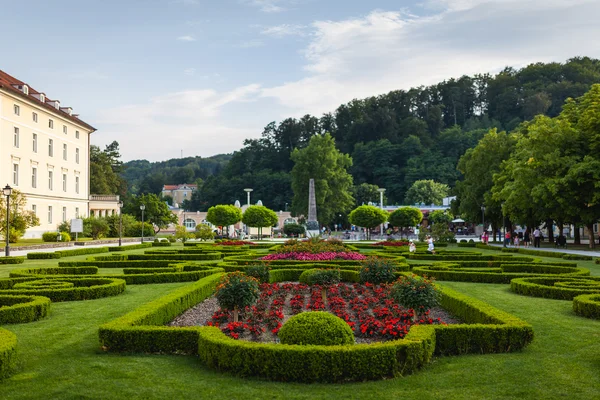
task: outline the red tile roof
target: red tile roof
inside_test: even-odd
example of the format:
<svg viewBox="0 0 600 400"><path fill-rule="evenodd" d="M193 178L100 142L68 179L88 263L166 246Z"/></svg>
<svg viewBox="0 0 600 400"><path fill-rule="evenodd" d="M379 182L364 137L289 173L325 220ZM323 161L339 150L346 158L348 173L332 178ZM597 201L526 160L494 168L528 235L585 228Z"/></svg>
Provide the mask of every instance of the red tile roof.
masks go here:
<svg viewBox="0 0 600 400"><path fill-rule="evenodd" d="M73 115L69 115L67 112L57 109L49 104L40 101L32 95L43 93L44 92L39 92L27 84L21 81L1 70L0 71L0 89L5 89L11 92L38 104L41 107L43 107L73 122L83 126L93 131L96 131L96 129ZM12 85L27 85L29 89L29 94L26 94ZM52 100L46 96L46 102L52 102L57 100Z"/></svg>
<svg viewBox="0 0 600 400"><path fill-rule="evenodd" d="M197 189L197 184L181 184L177 185L164 185L163 187L163 191L168 190L175 190L182 189L186 186L193 190L196 189Z"/></svg>

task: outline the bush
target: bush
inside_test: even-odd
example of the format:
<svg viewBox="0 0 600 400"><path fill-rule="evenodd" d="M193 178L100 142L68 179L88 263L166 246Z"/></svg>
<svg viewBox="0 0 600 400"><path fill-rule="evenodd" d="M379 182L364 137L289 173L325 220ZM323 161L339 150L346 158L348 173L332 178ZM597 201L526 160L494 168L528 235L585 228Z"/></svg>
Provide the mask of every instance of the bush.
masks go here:
<svg viewBox="0 0 600 400"><path fill-rule="evenodd" d="M265 265L250 265L245 270L246 275L256 278L260 283L269 283L269 274L270 268Z"/></svg>
<svg viewBox="0 0 600 400"><path fill-rule="evenodd" d="M234 314L234 322L238 322L238 311L255 303L260 294L258 280L241 272L234 272L225 276L221 281L217 287L216 293L216 297L220 307L225 310L233 310Z"/></svg>
<svg viewBox="0 0 600 400"><path fill-rule="evenodd" d="M283 228L284 234L288 236L301 237L299 236L305 234L305 227L299 224L292 223L290 224L285 224Z"/></svg>
<svg viewBox="0 0 600 400"><path fill-rule="evenodd" d="M24 263L25 257L23 256L3 256L5 257L0 257L0 264L20 264Z"/></svg>
<svg viewBox="0 0 600 400"><path fill-rule="evenodd" d="M339 345L352 345L355 341L353 332L349 325L342 319L330 313L321 311L314 312L304 312L291 317L288 321L284 323L278 333L278 336L282 344L313 345L322 345L326 346Z"/></svg>
<svg viewBox="0 0 600 400"><path fill-rule="evenodd" d="M196 239L199 239L205 241L214 239L215 235L213 229L209 226L205 224L200 224L196 226L195 231L195 235Z"/></svg>
<svg viewBox="0 0 600 400"><path fill-rule="evenodd" d="M9 331L4 329L0 328L0 380L4 379L10 375L16 364L16 355L17 339L16 335Z"/></svg>
<svg viewBox="0 0 600 400"><path fill-rule="evenodd" d="M171 242L169 241L158 241L158 239L154 239L156 240L150 245L153 247L169 247L171 246ZM175 240L177 239L173 238L175 242Z"/></svg>
<svg viewBox="0 0 600 400"><path fill-rule="evenodd" d="M69 250L63 250L56 252L59 253L61 258L66 257L91 254L105 253L109 251L108 247L97 247L93 248L84 248Z"/></svg>
<svg viewBox="0 0 600 400"><path fill-rule="evenodd" d="M49 298L37 296L24 296L0 295L0 324L25 323L35 321L46 316L50 307L51 302Z"/></svg>
<svg viewBox="0 0 600 400"><path fill-rule="evenodd" d="M120 294L125 290L126 282L120 279L100 277L87 277L83 278L63 277L59 277L60 281L73 283L75 287L54 289L50 288L28 289L20 289L14 288L10 289L0 290L0 294L21 295L32 295L48 297L54 302L67 301L74 301L96 299ZM12 280L13 284L17 281Z"/></svg>
<svg viewBox="0 0 600 400"><path fill-rule="evenodd" d="M298 281L309 285L313 285L328 286L339 283L341 279L339 269L313 269L304 271L300 276Z"/></svg>
<svg viewBox="0 0 600 400"><path fill-rule="evenodd" d="M396 278L394 273L396 265L394 261L388 259L376 257L370 257L365 261L363 261L359 274L360 274L360 280L363 284L367 282L374 284L389 283L395 280Z"/></svg>
<svg viewBox="0 0 600 400"><path fill-rule="evenodd" d="M431 280L417 275L412 274L408 276L402 276L393 285L390 291L390 296L398 303L415 311L415 318L424 312L439 304L439 294L436 287Z"/></svg>
<svg viewBox="0 0 600 400"><path fill-rule="evenodd" d="M42 234L42 240L45 242L70 242L71 238L69 233L61 230L60 235L60 241L58 237L59 233L57 232L46 232Z"/></svg>
<svg viewBox="0 0 600 400"><path fill-rule="evenodd" d="M575 313L579 315L587 318L600 319L600 294L596 294L592 295L582 295L578 296L573 299L573 309Z"/></svg>
<svg viewBox="0 0 600 400"><path fill-rule="evenodd" d="M31 252L27 254L27 259L57 259L61 258L61 257L60 253L56 252Z"/></svg>

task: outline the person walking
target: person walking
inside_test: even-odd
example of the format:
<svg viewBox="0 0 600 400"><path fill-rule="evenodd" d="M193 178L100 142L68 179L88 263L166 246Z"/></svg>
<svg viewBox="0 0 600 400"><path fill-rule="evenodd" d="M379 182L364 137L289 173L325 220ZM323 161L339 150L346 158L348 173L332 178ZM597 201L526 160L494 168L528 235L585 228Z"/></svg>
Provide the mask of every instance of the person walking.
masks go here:
<svg viewBox="0 0 600 400"><path fill-rule="evenodd" d="M431 254L435 254L434 244L433 243L433 239L431 236L427 236L427 241L428 247L427 251L431 253Z"/></svg>
<svg viewBox="0 0 600 400"><path fill-rule="evenodd" d="M541 231L538 229L540 228L536 228L533 233L534 241L534 247L538 248L540 247Z"/></svg>
<svg viewBox="0 0 600 400"><path fill-rule="evenodd" d="M527 228L524 234L524 237L523 242L525 247L529 247L531 239L530 236L529 228Z"/></svg>

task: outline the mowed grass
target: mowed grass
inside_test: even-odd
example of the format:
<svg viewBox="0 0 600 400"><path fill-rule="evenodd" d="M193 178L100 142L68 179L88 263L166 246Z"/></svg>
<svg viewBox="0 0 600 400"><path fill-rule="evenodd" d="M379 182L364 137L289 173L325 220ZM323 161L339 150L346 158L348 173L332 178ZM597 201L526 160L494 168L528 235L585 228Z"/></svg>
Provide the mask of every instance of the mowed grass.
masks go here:
<svg viewBox="0 0 600 400"><path fill-rule="evenodd" d="M265 399L343 398L464 399L592 399L600 397L600 322L575 316L571 310L571 302L525 297L511 293L508 285L477 284L453 282L440 282L444 285L485 301L531 323L535 332L535 341L522 352L490 355L471 355L439 358L414 375L381 381L338 385L281 383L239 378L205 368L194 356L107 354L100 349L97 336L98 326L188 283L153 285L129 285L125 293L117 297L81 302L53 303L51 315L35 323L3 326L17 334L19 341L18 366L14 376L0 383L0 399L178 399L182 398ZM593 275L600 275L600 266L585 261L579 265L592 269Z"/></svg>

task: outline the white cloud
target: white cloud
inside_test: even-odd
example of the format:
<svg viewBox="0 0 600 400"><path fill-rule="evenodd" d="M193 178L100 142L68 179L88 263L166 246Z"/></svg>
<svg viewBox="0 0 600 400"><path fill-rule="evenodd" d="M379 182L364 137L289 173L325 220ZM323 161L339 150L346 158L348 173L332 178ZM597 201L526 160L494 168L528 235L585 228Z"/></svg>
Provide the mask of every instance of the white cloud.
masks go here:
<svg viewBox="0 0 600 400"><path fill-rule="evenodd" d="M286 3L286 0L243 0L243 2L252 6L259 8L262 12L271 13L276 13L286 10L281 4Z"/></svg>
<svg viewBox="0 0 600 400"><path fill-rule="evenodd" d="M185 36L181 36L177 37L177 40L179 41L188 42L192 42L197 40L192 36L188 35L183 35Z"/></svg>
<svg viewBox="0 0 600 400"><path fill-rule="evenodd" d="M195 5L199 4L199 1L197 0L175 0L174 3L182 4L187 5Z"/></svg>
<svg viewBox="0 0 600 400"><path fill-rule="evenodd" d="M337 21L317 21L312 24L312 42L304 49L306 77L263 89L262 96L275 98L289 109L288 114L299 116L307 112L319 115L324 112L333 111L337 106L354 98L361 98L415 86L432 84L442 80L469 74L498 71L505 66L520 66L539 61L564 61L569 58L582 55L600 57L600 28L595 17L600 14L600 2L591 0L430 0L425 5L442 7L441 11L426 17L419 17L403 12L374 11L363 17Z"/></svg>
<svg viewBox="0 0 600 400"><path fill-rule="evenodd" d="M194 68L187 68L184 70L184 74L190 76L191 76L195 75L196 71L196 69Z"/></svg>
<svg viewBox="0 0 600 400"><path fill-rule="evenodd" d="M275 37L280 38L287 36L305 36L307 27L303 25L291 24L284 24L280 25L264 28L261 32L261 34Z"/></svg>

